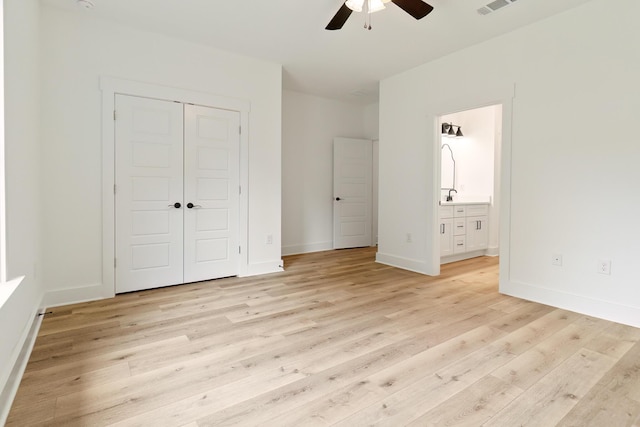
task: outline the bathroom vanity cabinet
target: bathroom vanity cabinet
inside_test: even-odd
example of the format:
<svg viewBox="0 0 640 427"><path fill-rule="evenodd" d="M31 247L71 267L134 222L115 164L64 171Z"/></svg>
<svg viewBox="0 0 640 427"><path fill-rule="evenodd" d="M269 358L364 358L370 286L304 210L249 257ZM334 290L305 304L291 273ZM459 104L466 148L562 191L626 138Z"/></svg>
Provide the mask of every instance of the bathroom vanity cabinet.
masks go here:
<svg viewBox="0 0 640 427"><path fill-rule="evenodd" d="M440 217L440 246L441 264L484 255L488 247L489 235L488 231L489 203L471 203L443 202L439 209Z"/></svg>

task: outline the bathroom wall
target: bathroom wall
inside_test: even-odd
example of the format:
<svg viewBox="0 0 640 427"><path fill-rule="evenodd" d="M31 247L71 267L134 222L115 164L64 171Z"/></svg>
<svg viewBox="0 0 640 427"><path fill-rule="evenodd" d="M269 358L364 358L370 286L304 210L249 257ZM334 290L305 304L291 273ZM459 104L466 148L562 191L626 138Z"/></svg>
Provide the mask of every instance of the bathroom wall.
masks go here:
<svg viewBox="0 0 640 427"><path fill-rule="evenodd" d="M451 123L461 126L464 138L442 137L442 144L447 143L452 149L456 163L456 189L458 193L453 194L454 200L468 198L484 196L493 196L494 188L494 157L496 134L496 122L495 117L499 106L490 106L482 108L441 116L441 123ZM442 178L444 182L451 172L446 167L446 157L450 155L445 147L443 151L443 159ZM447 196L447 191L442 190L443 196Z"/></svg>

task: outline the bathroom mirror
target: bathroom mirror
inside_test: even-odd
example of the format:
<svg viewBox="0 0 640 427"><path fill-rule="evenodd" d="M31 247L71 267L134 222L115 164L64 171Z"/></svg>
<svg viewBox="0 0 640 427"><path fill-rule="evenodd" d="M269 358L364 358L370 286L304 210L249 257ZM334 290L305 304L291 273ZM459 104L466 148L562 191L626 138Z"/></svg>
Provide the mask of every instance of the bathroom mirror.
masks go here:
<svg viewBox="0 0 640 427"><path fill-rule="evenodd" d="M455 175L456 177L455 161L452 149L447 143L443 143L441 149L441 189L444 190L455 189Z"/></svg>

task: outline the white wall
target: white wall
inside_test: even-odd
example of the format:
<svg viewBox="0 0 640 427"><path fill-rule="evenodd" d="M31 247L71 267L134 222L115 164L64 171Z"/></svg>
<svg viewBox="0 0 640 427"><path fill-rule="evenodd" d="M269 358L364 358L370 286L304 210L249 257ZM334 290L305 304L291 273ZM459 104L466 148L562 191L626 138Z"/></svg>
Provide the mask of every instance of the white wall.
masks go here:
<svg viewBox="0 0 640 427"><path fill-rule="evenodd" d="M379 104L377 103L365 105L364 108L364 131L367 139L377 140L379 137Z"/></svg>
<svg viewBox="0 0 640 427"><path fill-rule="evenodd" d="M11 296L0 309L0 425L7 398L11 398L9 389L15 386L14 381L19 381L12 372L19 356L42 300L41 274L38 270L41 264L40 221L41 210L39 184L40 157L39 134L39 106L38 45L39 9L37 0L4 0L5 102L5 147L7 258L7 279L25 276Z"/></svg>
<svg viewBox="0 0 640 427"><path fill-rule="evenodd" d="M75 291L100 286L102 265L101 218L101 97L99 82L101 75L202 92L250 101L251 107L249 118L249 237L248 260L250 273L273 271L280 264L281 206L281 66L221 51L208 47L126 27L96 19L84 11L69 12L46 6L42 6L42 133L43 155L43 196L47 300L61 303L60 299L72 299ZM268 233L275 237L272 245L265 244Z"/></svg>
<svg viewBox="0 0 640 427"><path fill-rule="evenodd" d="M333 243L333 137L370 138L365 129L365 119L368 119L370 132L377 131L377 126L371 122L374 114L365 115L365 111L374 110L372 108L285 90L283 94L283 108L282 173L283 183L282 250L284 255L332 249Z"/></svg>
<svg viewBox="0 0 640 427"><path fill-rule="evenodd" d="M516 83L513 110L505 113L512 134L503 136L505 148L511 154L502 164L510 166L508 187L502 193L503 205L510 205L510 220L500 217L508 228L501 241L501 287L502 292L640 327L640 289L637 285L637 258L640 253L640 221L640 194L632 185L640 181L640 148L634 131L612 137L610 129L633 125L640 109L640 84L637 77L640 70L640 51L635 46L640 34L636 19L640 12L640 3L635 0L618 0L613 8L610 1L594 0L581 6L511 33L387 79L381 83L380 118L380 256L407 265L430 265L435 226L428 219L435 215L434 180L434 145L437 133L428 117L429 110L440 104L448 112L452 101L473 103L481 98L478 94L504 93L504 88ZM596 274L597 260L612 259L612 276ZM413 235L425 239L410 245L400 243L406 228L419 231ZM550 264L553 253L563 254L565 264L558 268Z"/></svg>

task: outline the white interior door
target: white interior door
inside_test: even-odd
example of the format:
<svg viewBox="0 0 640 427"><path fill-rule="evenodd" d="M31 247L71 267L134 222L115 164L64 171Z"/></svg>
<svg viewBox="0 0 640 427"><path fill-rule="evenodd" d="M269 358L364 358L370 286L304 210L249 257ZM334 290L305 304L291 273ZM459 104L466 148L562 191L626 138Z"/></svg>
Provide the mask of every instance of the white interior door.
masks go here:
<svg viewBox="0 0 640 427"><path fill-rule="evenodd" d="M334 138L334 145L334 234L333 245L335 249L342 248L371 246L372 220L372 141L368 140L341 138Z"/></svg>
<svg viewBox="0 0 640 427"><path fill-rule="evenodd" d="M237 275L239 243L238 235L239 221L239 168L240 116L238 112L191 105L185 105L185 135L184 162L185 166L184 255L184 272L185 282L190 282Z"/></svg>
<svg viewBox="0 0 640 427"><path fill-rule="evenodd" d="M183 281L183 105L178 103L121 95L116 95L115 148L115 215L116 293L176 284Z"/></svg>

